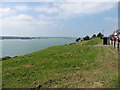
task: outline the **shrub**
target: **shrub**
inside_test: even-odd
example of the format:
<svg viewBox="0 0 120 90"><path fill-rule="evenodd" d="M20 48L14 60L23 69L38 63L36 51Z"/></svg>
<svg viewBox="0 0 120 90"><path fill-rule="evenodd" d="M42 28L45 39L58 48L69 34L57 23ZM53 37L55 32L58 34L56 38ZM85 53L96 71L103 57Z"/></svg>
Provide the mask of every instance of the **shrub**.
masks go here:
<svg viewBox="0 0 120 90"><path fill-rule="evenodd" d="M102 33L98 33L97 36L97 37L102 38L103 36L103 34Z"/></svg>
<svg viewBox="0 0 120 90"><path fill-rule="evenodd" d="M96 38L97 37L95 33L92 37L92 38Z"/></svg>
<svg viewBox="0 0 120 90"><path fill-rule="evenodd" d="M6 56L1 58L3 59L1 60L7 60L11 58L10 56Z"/></svg>
<svg viewBox="0 0 120 90"><path fill-rule="evenodd" d="M91 37L87 36L82 39L84 40L90 40L90 38Z"/></svg>
<svg viewBox="0 0 120 90"><path fill-rule="evenodd" d="M79 42L81 39L81 38L79 38L75 40L77 41L75 42Z"/></svg>

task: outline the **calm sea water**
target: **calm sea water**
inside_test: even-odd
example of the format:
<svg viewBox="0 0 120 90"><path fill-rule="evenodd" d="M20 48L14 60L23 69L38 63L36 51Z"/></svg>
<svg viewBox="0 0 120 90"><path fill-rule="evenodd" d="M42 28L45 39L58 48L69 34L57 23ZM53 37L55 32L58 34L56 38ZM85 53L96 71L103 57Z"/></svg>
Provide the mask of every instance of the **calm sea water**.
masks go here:
<svg viewBox="0 0 120 90"><path fill-rule="evenodd" d="M13 56L11 57L15 56L18 56L27 54L41 50L51 46L63 45L67 44L72 43L75 41L75 38L68 38L70 39L62 38L50 38L46 39L36 39L32 40L34 39L30 40L16 40L18 39L14 40L0 40L0 57L9 56Z"/></svg>

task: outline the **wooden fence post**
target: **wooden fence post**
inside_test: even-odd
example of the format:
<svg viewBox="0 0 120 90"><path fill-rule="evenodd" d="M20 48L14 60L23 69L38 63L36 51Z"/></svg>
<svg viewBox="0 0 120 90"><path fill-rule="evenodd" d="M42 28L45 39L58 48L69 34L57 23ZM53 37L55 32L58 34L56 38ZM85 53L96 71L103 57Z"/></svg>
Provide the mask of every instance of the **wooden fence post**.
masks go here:
<svg viewBox="0 0 120 90"><path fill-rule="evenodd" d="M118 52L120 49L120 45L119 47L120 43L119 41L120 41L118 36Z"/></svg>
<svg viewBox="0 0 120 90"><path fill-rule="evenodd" d="M115 45L116 43L114 38L114 40L114 47L115 49Z"/></svg>

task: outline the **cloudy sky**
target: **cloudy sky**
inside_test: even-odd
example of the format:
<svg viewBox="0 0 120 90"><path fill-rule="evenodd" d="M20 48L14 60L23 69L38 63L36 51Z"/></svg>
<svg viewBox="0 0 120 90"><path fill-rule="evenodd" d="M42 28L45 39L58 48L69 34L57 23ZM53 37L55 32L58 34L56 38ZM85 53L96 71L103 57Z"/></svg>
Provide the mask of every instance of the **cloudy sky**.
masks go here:
<svg viewBox="0 0 120 90"><path fill-rule="evenodd" d="M2 6L0 9L0 21L2 28L2 33L0 33L0 35L20 36L47 36L54 37L52 36L59 37L82 37L86 35L88 35L90 36L99 32L102 32L103 29L105 33L105 35L110 35L114 30L118 29L118 4L117 2L2 2Z"/></svg>

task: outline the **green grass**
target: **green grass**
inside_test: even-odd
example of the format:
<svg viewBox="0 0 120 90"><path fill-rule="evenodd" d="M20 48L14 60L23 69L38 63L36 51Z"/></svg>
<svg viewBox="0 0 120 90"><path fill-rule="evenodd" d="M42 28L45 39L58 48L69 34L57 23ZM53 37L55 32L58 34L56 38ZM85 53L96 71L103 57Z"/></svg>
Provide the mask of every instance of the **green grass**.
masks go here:
<svg viewBox="0 0 120 90"><path fill-rule="evenodd" d="M103 43L101 42L103 41L98 38L94 38L96 39L87 40L89 41L83 44L86 45L95 45Z"/></svg>
<svg viewBox="0 0 120 90"><path fill-rule="evenodd" d="M105 54L102 54L106 52L109 53L109 46L108 49L104 50L104 47L94 47L93 45L99 44L101 43L101 39L98 38L90 40L86 41L83 41L79 43L71 45L67 45L50 47L46 49L33 53L27 55L15 57L11 58L8 60L3 61L2 66L3 74L2 78L3 82L3 87L6 88L33 88L37 86L39 84L43 86L41 87L54 87L59 84L60 84L60 80L63 84L62 83L61 87L65 87L64 86L65 81L62 81L64 77L68 78L70 74L76 74L76 72L80 72L80 73L85 71L89 74L91 74L91 71L96 68L101 67L100 63L96 62L98 60L98 56L102 58L103 58ZM106 86L108 87L116 87L116 80L109 85ZM117 74L113 75L116 79L116 75ZM73 84L74 86L79 87L81 85L77 86ZM72 76L71 76L70 78L76 78ZM69 85L67 85L67 87L72 87ZM82 43L84 45L79 45ZM109 78L107 80L109 83ZM113 56L112 60L114 58ZM58 80L59 82L59 83L57 82ZM115 52L114 55L116 54Z"/></svg>

